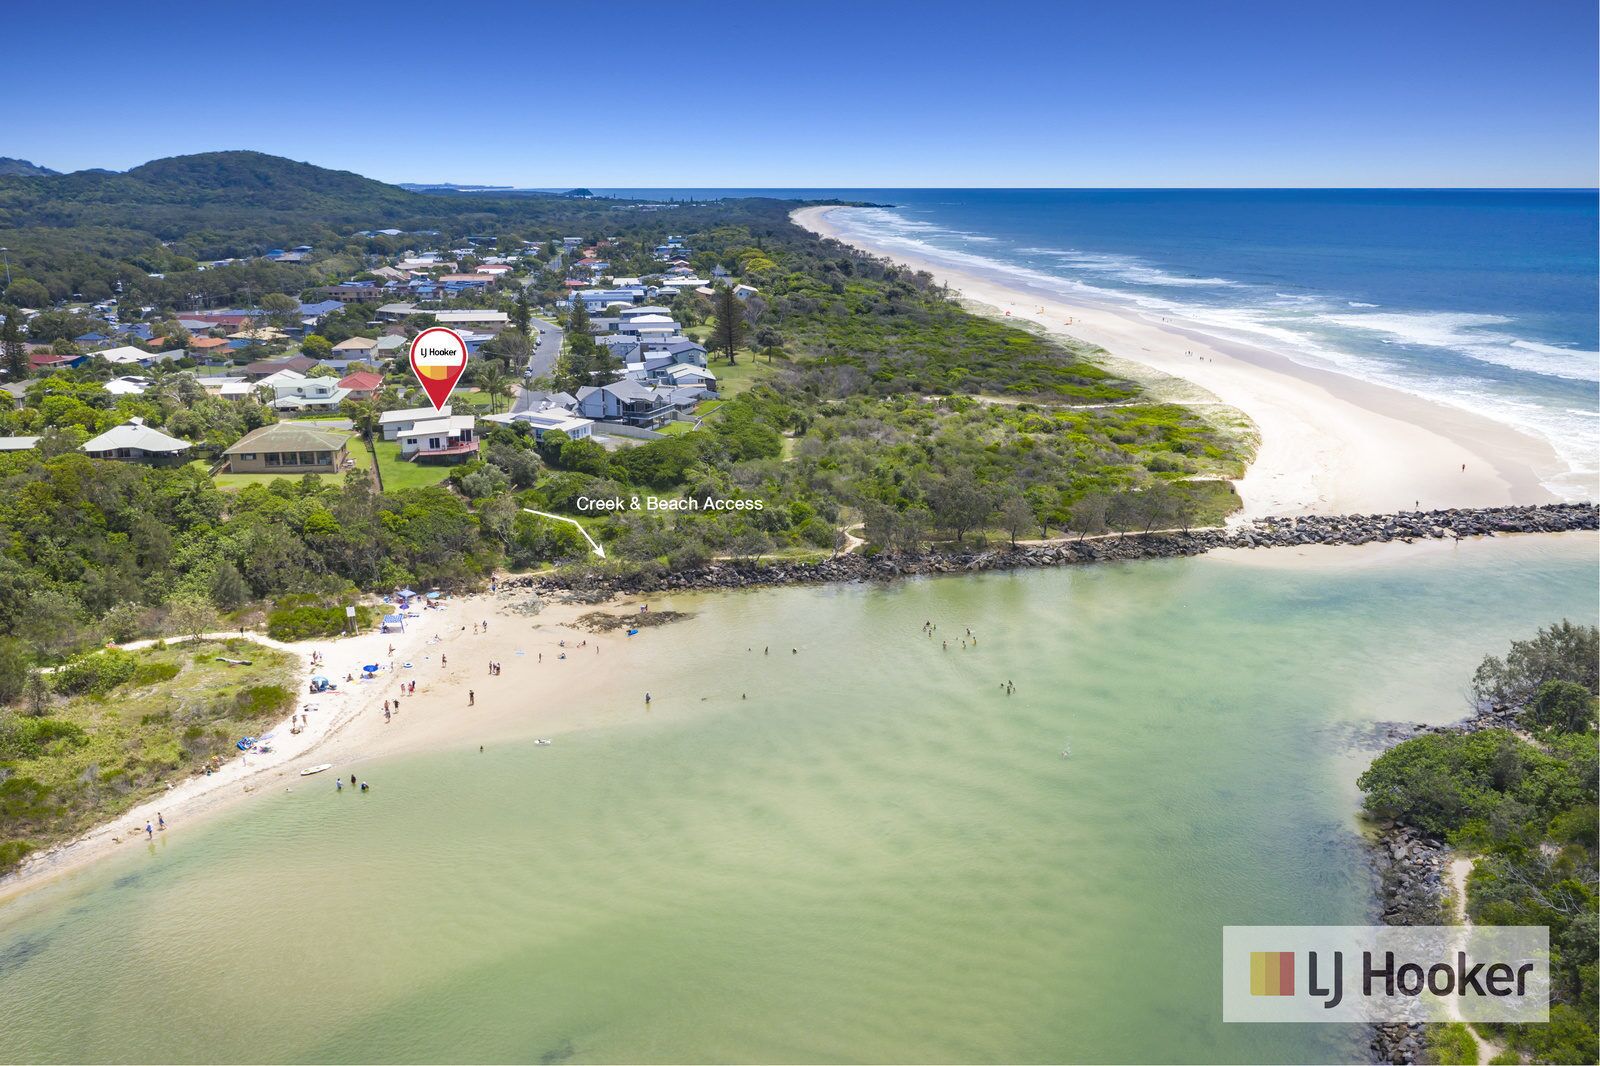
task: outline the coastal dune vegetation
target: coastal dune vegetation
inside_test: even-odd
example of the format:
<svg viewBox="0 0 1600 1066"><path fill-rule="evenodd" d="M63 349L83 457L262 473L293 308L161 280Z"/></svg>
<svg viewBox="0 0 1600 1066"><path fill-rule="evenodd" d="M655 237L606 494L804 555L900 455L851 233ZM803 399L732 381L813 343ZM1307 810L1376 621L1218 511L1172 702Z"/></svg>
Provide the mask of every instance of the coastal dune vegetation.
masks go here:
<svg viewBox="0 0 1600 1066"><path fill-rule="evenodd" d="M1600 1059L1600 977L1600 801L1596 722L1600 631L1563 620L1511 645L1505 657L1487 656L1473 675L1472 698L1475 710L1510 716L1515 728L1455 729L1409 738L1379 756L1358 780L1366 811L1375 818L1413 828L1474 858L1464 900L1467 918L1475 924L1546 926L1550 934L1552 988L1549 1024L1474 1026L1509 1049L1506 1061L1581 1063ZM1436 1026L1429 1043L1434 1061L1478 1063L1478 1042L1466 1025Z"/></svg>

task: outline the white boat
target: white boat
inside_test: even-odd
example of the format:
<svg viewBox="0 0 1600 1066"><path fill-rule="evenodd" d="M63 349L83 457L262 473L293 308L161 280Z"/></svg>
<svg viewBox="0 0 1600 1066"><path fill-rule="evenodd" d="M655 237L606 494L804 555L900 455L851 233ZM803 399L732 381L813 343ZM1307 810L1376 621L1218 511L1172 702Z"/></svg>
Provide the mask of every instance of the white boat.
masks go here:
<svg viewBox="0 0 1600 1066"><path fill-rule="evenodd" d="M333 764L320 764L304 769L300 773L301 776L308 776L319 773L331 768Z"/></svg>

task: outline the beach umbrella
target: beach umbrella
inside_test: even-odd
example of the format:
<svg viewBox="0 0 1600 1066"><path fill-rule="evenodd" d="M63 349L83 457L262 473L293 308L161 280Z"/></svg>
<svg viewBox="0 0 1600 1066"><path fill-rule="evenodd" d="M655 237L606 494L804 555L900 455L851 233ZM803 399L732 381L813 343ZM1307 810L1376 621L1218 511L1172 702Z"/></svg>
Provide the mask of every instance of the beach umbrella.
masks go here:
<svg viewBox="0 0 1600 1066"><path fill-rule="evenodd" d="M411 598L417 595L415 591L408 589L402 589L396 594L403 598Z"/></svg>
<svg viewBox="0 0 1600 1066"><path fill-rule="evenodd" d="M363 671L367 673L374 673L378 671L379 667L376 663L362 666Z"/></svg>
<svg viewBox="0 0 1600 1066"><path fill-rule="evenodd" d="M441 593L437 590L431 590L426 595L428 599L435 600L441 597Z"/></svg>
<svg viewBox="0 0 1600 1066"><path fill-rule="evenodd" d="M329 678L321 675L314 675L311 679L312 682L326 684L330 683Z"/></svg>

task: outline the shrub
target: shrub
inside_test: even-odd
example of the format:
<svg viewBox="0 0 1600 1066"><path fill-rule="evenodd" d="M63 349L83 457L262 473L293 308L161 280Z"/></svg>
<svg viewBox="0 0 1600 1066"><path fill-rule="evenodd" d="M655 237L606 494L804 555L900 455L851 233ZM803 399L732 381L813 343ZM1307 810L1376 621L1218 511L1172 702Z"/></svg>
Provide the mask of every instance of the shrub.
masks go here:
<svg viewBox="0 0 1600 1066"><path fill-rule="evenodd" d="M234 716L247 719L261 717L288 709L295 703L295 695L282 685L269 684L253 686L242 689L234 698Z"/></svg>
<svg viewBox="0 0 1600 1066"><path fill-rule="evenodd" d="M1588 731L1595 722L1595 698L1583 685L1561 680L1550 680L1541 685L1524 716L1533 727L1561 733L1578 733Z"/></svg>
<svg viewBox="0 0 1600 1066"><path fill-rule="evenodd" d="M344 606L318 606L304 605L273 610L268 616L267 632L272 639L289 642L320 637L335 637L344 633L346 628L346 615ZM371 609L363 605L356 607L356 622L358 630L369 628L373 620Z"/></svg>
<svg viewBox="0 0 1600 1066"><path fill-rule="evenodd" d="M133 677L138 666L135 656L112 648L74 658L59 668L54 675L53 686L58 693L69 696L83 694L102 695Z"/></svg>
<svg viewBox="0 0 1600 1066"><path fill-rule="evenodd" d="M131 684L139 686L161 683L175 678L180 672L181 668L177 663L163 662L142 662L136 668L131 679Z"/></svg>
<svg viewBox="0 0 1600 1066"><path fill-rule="evenodd" d="M1444 1066L1474 1066L1478 1061L1478 1043L1464 1023L1454 1022L1427 1026L1426 1047L1429 1061Z"/></svg>

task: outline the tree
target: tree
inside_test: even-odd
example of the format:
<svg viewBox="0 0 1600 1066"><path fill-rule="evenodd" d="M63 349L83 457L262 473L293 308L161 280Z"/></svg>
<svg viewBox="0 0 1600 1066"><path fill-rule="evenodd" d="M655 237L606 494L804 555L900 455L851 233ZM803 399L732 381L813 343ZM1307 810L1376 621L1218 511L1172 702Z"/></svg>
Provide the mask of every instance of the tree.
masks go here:
<svg viewBox="0 0 1600 1066"><path fill-rule="evenodd" d="M1093 492L1082 496L1071 508L1065 527L1068 531L1078 533L1080 543L1087 535L1104 533L1107 528L1107 519L1110 507L1110 499L1105 493Z"/></svg>
<svg viewBox="0 0 1600 1066"><path fill-rule="evenodd" d="M1472 688L1476 701L1516 707L1526 705L1548 681L1569 681L1594 694L1599 684L1600 630L1593 626L1582 626L1565 620L1539 630L1531 640L1513 641L1504 660L1491 655L1485 658L1474 674Z"/></svg>
<svg viewBox="0 0 1600 1066"><path fill-rule="evenodd" d="M331 357L333 346L329 339L319 334L309 334L303 340L301 346L302 354L313 359L326 359Z"/></svg>
<svg viewBox="0 0 1600 1066"><path fill-rule="evenodd" d="M1000 509L1002 526L1009 534L1012 546L1015 547L1019 535L1035 523L1035 517L1033 509L1025 498L1017 493L1006 498Z"/></svg>
<svg viewBox="0 0 1600 1066"><path fill-rule="evenodd" d="M269 322L278 326L288 326L295 325L299 317L300 302L293 297L282 293L273 292L265 294L260 301L260 308L264 311Z"/></svg>
<svg viewBox="0 0 1600 1066"><path fill-rule="evenodd" d="M963 470L954 474L933 480L927 487L926 495L934 516L940 527L955 535L958 546L963 542L965 533L985 522L992 511L992 499L988 490L978 484L970 472Z"/></svg>
<svg viewBox="0 0 1600 1066"><path fill-rule="evenodd" d="M713 298L714 321L710 340L714 350L721 352L730 364L736 363L736 350L744 344L748 328L744 307L731 288L719 286Z"/></svg>
<svg viewBox="0 0 1600 1066"><path fill-rule="evenodd" d="M525 336L529 334L531 322L531 309L526 286L519 286L517 297L512 309L512 320L517 330Z"/></svg>
<svg viewBox="0 0 1600 1066"><path fill-rule="evenodd" d="M1582 733L1592 729L1596 715L1596 698L1583 686L1570 681L1550 680L1540 686L1525 716L1534 727L1558 733Z"/></svg>
<svg viewBox="0 0 1600 1066"><path fill-rule="evenodd" d="M186 596L169 601L166 621L168 629L173 632L186 635L191 639L198 639L207 631L215 628L218 623L218 615L211 603L198 597Z"/></svg>
<svg viewBox="0 0 1600 1066"><path fill-rule="evenodd" d="M477 376L477 385L488 395L492 414L498 412L498 397L507 394L510 382L509 378L498 362L488 362L480 367Z"/></svg>
<svg viewBox="0 0 1600 1066"><path fill-rule="evenodd" d="M214 572L210 587L210 600L221 610L232 610L241 606L249 600L249 589L236 566L229 560L224 559Z"/></svg>
<svg viewBox="0 0 1600 1066"><path fill-rule="evenodd" d="M20 381L27 377L29 369L26 349L18 322L19 314L15 308L9 308L5 313L5 321L0 326L0 362L13 382Z"/></svg>
<svg viewBox="0 0 1600 1066"><path fill-rule="evenodd" d="M37 309L49 307L53 302L48 291L42 283L30 278L18 277L4 290L8 301L22 307Z"/></svg>

